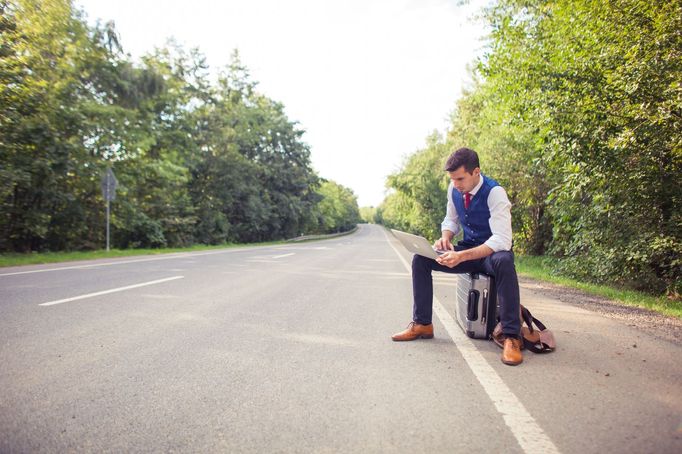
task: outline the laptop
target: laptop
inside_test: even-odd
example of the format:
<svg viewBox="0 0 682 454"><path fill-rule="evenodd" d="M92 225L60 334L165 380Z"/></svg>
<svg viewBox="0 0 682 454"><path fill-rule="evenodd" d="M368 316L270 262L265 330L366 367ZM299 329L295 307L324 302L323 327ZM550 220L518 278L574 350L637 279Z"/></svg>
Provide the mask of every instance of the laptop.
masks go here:
<svg viewBox="0 0 682 454"><path fill-rule="evenodd" d="M429 258L435 259L440 255L446 251L436 251L429 242L423 237L400 231L394 229L390 229L394 235L403 245L407 250L416 254Z"/></svg>

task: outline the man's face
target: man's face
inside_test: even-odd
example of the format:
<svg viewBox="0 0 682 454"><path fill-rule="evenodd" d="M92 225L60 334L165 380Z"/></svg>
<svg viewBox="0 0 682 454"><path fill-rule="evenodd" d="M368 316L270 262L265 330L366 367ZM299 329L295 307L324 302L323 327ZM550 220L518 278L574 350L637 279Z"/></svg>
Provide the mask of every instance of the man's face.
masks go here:
<svg viewBox="0 0 682 454"><path fill-rule="evenodd" d="M476 168L470 173L468 173L463 165L455 170L447 172L455 188L462 193L469 192L478 184L480 177L480 168Z"/></svg>

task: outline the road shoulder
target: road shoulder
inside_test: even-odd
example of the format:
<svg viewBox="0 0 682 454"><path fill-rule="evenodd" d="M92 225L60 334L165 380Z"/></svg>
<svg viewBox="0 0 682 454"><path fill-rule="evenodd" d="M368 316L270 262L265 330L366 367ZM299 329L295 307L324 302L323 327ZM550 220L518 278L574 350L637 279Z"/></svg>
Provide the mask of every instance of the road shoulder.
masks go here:
<svg viewBox="0 0 682 454"><path fill-rule="evenodd" d="M625 305L607 298L594 295L575 289L526 277L519 276L519 282L520 286L544 296L594 312L598 313L612 319L623 321L628 325L655 337L682 346L682 320L668 316L643 308Z"/></svg>

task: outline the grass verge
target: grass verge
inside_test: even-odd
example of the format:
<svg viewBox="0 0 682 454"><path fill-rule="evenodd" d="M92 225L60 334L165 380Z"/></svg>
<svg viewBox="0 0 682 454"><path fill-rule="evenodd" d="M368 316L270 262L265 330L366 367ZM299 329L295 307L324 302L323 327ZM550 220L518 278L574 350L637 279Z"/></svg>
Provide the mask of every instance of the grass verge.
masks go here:
<svg viewBox="0 0 682 454"><path fill-rule="evenodd" d="M558 275L553 272L553 268L549 259L545 257L529 256L516 256L515 261L517 272L521 275L535 279L553 283L568 287L575 288L591 294L604 297L627 305L645 308L665 315L682 318L682 301L671 300L663 296L653 296L642 292L583 282L570 278Z"/></svg>
<svg viewBox="0 0 682 454"><path fill-rule="evenodd" d="M118 249L90 251L66 252L28 253L21 254L17 253L0 254L0 267L41 264L109 258L148 255L152 255L183 252L190 252L207 250L220 249L243 247L251 247L284 244L286 241L276 241L274 242L253 243L245 244L200 245L184 248L135 249L121 250Z"/></svg>
<svg viewBox="0 0 682 454"><path fill-rule="evenodd" d="M311 235L288 240L254 243L211 245L199 245L183 248L132 249L122 250L117 249L90 251L64 252L30 253L8 253L0 254L0 267L16 266L36 264L43 264L109 258L186 252L243 247L244 248L284 244L295 242L300 242L327 239L350 234L356 231L357 227L349 231L332 234Z"/></svg>

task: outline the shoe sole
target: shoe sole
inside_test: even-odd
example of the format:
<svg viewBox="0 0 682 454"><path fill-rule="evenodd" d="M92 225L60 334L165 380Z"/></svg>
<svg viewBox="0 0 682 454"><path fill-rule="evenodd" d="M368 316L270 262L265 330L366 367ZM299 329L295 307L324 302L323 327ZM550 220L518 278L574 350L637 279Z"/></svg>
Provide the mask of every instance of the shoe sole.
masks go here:
<svg viewBox="0 0 682 454"><path fill-rule="evenodd" d="M501 360L504 364L512 366L515 366L520 364L524 361L522 360L518 362L513 362L502 360Z"/></svg>
<svg viewBox="0 0 682 454"><path fill-rule="evenodd" d="M397 339L393 338L391 339L395 342L402 342L411 341L419 339L431 339L435 336L433 335L421 335L410 339Z"/></svg>

